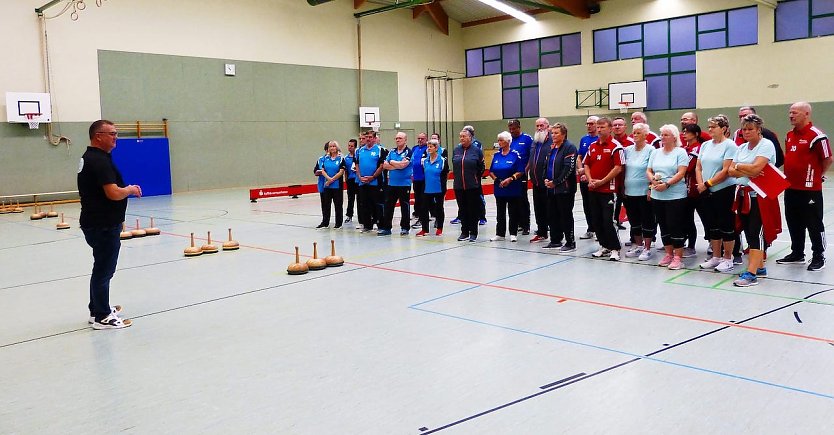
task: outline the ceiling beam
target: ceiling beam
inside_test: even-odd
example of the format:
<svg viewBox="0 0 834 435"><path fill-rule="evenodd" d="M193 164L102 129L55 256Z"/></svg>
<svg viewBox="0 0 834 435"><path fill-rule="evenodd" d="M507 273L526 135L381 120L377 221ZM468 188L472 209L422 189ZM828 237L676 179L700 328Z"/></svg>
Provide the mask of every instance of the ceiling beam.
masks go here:
<svg viewBox="0 0 834 435"><path fill-rule="evenodd" d="M367 0L354 0L354 9L359 9L366 1Z"/></svg>
<svg viewBox="0 0 834 435"><path fill-rule="evenodd" d="M774 9L777 7L777 1L775 0L753 0L753 3L755 3Z"/></svg>
<svg viewBox="0 0 834 435"><path fill-rule="evenodd" d="M428 4L419 5L412 9L413 13L413 19L417 19L422 13L427 13L440 31L446 35L449 35L449 17L438 1Z"/></svg>
<svg viewBox="0 0 834 435"><path fill-rule="evenodd" d="M586 0L545 0L550 4L556 7L563 9L567 11L572 15L579 18L590 18L590 11L589 13Z"/></svg>

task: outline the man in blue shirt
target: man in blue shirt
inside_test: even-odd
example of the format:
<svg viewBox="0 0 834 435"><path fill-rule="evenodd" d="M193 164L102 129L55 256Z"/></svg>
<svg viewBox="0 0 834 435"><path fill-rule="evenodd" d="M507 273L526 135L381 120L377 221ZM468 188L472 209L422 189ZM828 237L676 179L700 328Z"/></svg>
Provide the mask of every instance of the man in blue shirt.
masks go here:
<svg viewBox="0 0 834 435"><path fill-rule="evenodd" d="M583 209L588 227L587 231L579 237L581 239L589 239L594 237L595 230L592 225L589 197L588 180L584 173L584 158L591 144L597 141L596 124L598 116L589 116L586 121L587 134L580 139L579 146L577 152L577 172L580 178L580 191L583 205Z"/></svg>
<svg viewBox="0 0 834 435"><path fill-rule="evenodd" d="M410 205L411 181L413 169L411 157L413 152L407 147L407 135L403 132L398 132L395 137L396 147L389 152L383 164L383 169L389 171L388 182L383 217L379 225L378 236L391 235L393 216L395 205L399 200L401 213L400 226L400 236L408 235L409 231Z"/></svg>
<svg viewBox="0 0 834 435"><path fill-rule="evenodd" d="M382 214L382 199L380 193L380 189L382 182L382 165L388 152L376 143L376 132L368 131L363 136L364 146L357 150L355 158L356 175L359 186L359 222L363 227L362 232L372 231L374 223L379 224Z"/></svg>
<svg viewBox="0 0 834 435"><path fill-rule="evenodd" d="M517 152L521 157L522 164L525 169L529 161L533 141L532 137L526 134L521 131L520 121L516 119L508 121L508 130L512 137L510 149ZM530 227L530 204L528 194L528 177L525 170L521 180L521 186L522 192L520 201L517 202L519 209L517 216L519 216L519 225L523 235L529 235Z"/></svg>
<svg viewBox="0 0 834 435"><path fill-rule="evenodd" d="M422 227L419 219L422 209L425 205L423 200L423 196L425 188L425 176L423 167L420 163L427 154L427 134L422 132L417 135L417 143L412 149L413 175L414 209L413 217L418 219L411 227L416 229Z"/></svg>

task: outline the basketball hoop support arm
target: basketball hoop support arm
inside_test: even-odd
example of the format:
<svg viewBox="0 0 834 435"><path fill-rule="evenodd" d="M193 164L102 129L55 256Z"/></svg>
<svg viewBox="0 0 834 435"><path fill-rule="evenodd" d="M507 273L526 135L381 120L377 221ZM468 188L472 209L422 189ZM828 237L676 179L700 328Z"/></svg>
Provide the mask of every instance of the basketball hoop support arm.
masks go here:
<svg viewBox="0 0 834 435"><path fill-rule="evenodd" d="M61 0L53 0L40 7L35 9L35 11L38 16L42 16L44 11L49 8L56 4L61 2Z"/></svg>

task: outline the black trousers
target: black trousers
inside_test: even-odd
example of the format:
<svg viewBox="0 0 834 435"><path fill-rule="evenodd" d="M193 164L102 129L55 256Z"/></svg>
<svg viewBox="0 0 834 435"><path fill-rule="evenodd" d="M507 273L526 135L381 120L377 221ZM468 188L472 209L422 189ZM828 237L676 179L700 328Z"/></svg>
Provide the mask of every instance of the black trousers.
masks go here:
<svg viewBox="0 0 834 435"><path fill-rule="evenodd" d="M331 213L330 207L331 203L334 205L335 213L335 226L342 226L343 216L343 200L344 198L341 189L334 189L326 188L320 193L322 217L322 223L329 226Z"/></svg>
<svg viewBox="0 0 834 435"><path fill-rule="evenodd" d="M564 239L567 244L575 244L573 211L575 200L575 192L556 193L547 193L548 205L547 212L551 242L560 242Z"/></svg>
<svg viewBox="0 0 834 435"><path fill-rule="evenodd" d="M525 175L522 179L522 193L520 199L517 203L518 210L518 223L522 230L529 232L530 228L531 216L530 203L528 193L528 181Z"/></svg>
<svg viewBox="0 0 834 435"><path fill-rule="evenodd" d="M611 250L618 250L622 248L620 242L613 219L613 213L615 202L615 195L612 193L603 193L590 191L589 196L591 215L595 230L599 242L602 247Z"/></svg>
<svg viewBox="0 0 834 435"><path fill-rule="evenodd" d="M786 222L791 239L791 252L798 253L804 253L805 247L805 233L807 229L812 247L813 258L823 258L825 249L825 231L823 221L823 196L821 191L812 191L788 189L785 193L784 200Z"/></svg>
<svg viewBox="0 0 834 435"><path fill-rule="evenodd" d="M421 211L425 206L424 190L425 190L425 180L413 180L414 204L414 212L418 218L421 216Z"/></svg>
<svg viewBox="0 0 834 435"><path fill-rule="evenodd" d="M750 209L748 214L739 214L746 240L750 249L765 251L768 246L765 242L760 210L758 204L758 197L752 197L750 201Z"/></svg>
<svg viewBox="0 0 834 435"><path fill-rule="evenodd" d="M664 246L671 246L675 249L684 248L685 234L684 228L685 224L683 219L687 198L670 200L662 200L652 199L651 201L656 220L660 227L661 239Z"/></svg>
<svg viewBox="0 0 834 435"><path fill-rule="evenodd" d="M459 212L457 213L461 223L461 234L469 236L478 236L478 223L480 212L481 202L480 193L480 189L475 188L469 189L455 189L455 194Z"/></svg>
<svg viewBox="0 0 834 435"><path fill-rule="evenodd" d="M381 197L379 187L372 185L360 185L359 188L358 202L359 222L365 229L372 229L374 224L379 222L381 211Z"/></svg>
<svg viewBox="0 0 834 435"><path fill-rule="evenodd" d="M423 202L425 206L422 209L419 216L423 231L428 232L429 230L429 212L435 216L436 227L440 230L442 230L445 217L444 207L445 197L445 193L439 193L423 194Z"/></svg>
<svg viewBox="0 0 834 435"><path fill-rule="evenodd" d="M587 232L595 232L591 215L588 182L580 182L579 185L582 200L583 210L586 218L586 222L588 227Z"/></svg>
<svg viewBox="0 0 834 435"><path fill-rule="evenodd" d="M730 185L715 192L711 192L708 196L702 197L705 204L704 208L709 240L721 240L727 242L735 240L736 236L735 231L735 217L732 211L732 207L736 186Z"/></svg>
<svg viewBox="0 0 834 435"><path fill-rule="evenodd" d="M702 201L702 197L687 197L685 204L685 214L682 216L685 223L684 229L688 248L695 248L698 235L698 233L694 218L697 210L698 215L702 222L704 229L704 237L707 238L708 224L708 220L705 201Z"/></svg>
<svg viewBox="0 0 834 435"><path fill-rule="evenodd" d="M496 235L498 236L505 237L507 230L507 214L509 214L509 231L510 235L517 235L519 221L519 217L521 197L506 197L496 196L495 198L497 210L496 223Z"/></svg>
<svg viewBox="0 0 834 435"><path fill-rule="evenodd" d="M535 234L541 237L547 238L548 236L547 202L547 188L543 186L539 187L534 185L532 188L533 192L533 206L536 224L537 226Z"/></svg>
<svg viewBox="0 0 834 435"><path fill-rule="evenodd" d="M626 208L626 212L630 226L630 234L632 238L636 237L640 237L644 239L654 239L657 226L652 208L651 201L648 200L647 195L631 196L623 195L623 201Z"/></svg>
<svg viewBox="0 0 834 435"><path fill-rule="evenodd" d="M92 248L94 262L90 279L90 301L88 306L90 314L97 320L101 320L108 316L111 312L109 300L110 281L115 272L120 249L120 238L121 224L108 227L82 228L87 244Z"/></svg>
<svg viewBox="0 0 834 435"><path fill-rule="evenodd" d="M388 186L386 193L385 207L382 219L380 223L380 229L392 230L393 215L397 201L399 201L401 214L400 225L400 229L407 230L410 228L410 198L411 186Z"/></svg>
<svg viewBox="0 0 834 435"><path fill-rule="evenodd" d="M346 184L347 196L347 206L346 215L348 218L352 218L354 214L354 203L357 196L358 186L355 179L348 179Z"/></svg>

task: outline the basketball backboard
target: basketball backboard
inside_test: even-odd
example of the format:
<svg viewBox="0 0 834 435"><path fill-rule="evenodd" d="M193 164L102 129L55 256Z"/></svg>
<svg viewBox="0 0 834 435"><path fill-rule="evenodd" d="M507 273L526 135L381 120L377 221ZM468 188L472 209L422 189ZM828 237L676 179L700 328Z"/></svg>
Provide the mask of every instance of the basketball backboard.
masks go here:
<svg viewBox="0 0 834 435"><path fill-rule="evenodd" d="M359 120L360 128L371 128L375 131L378 131L381 123L380 116L380 111L379 107L359 107Z"/></svg>
<svg viewBox="0 0 834 435"><path fill-rule="evenodd" d="M26 123L30 120L25 116L28 114L40 114L38 117L40 123L47 123L51 122L52 113L51 112L51 101L50 94L44 93L6 92L6 102L7 122L12 123Z"/></svg>
<svg viewBox="0 0 834 435"><path fill-rule="evenodd" d="M644 109L647 105L647 81L635 81L631 82L609 83L609 110L632 109Z"/></svg>

